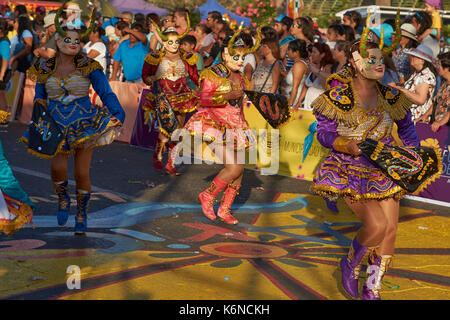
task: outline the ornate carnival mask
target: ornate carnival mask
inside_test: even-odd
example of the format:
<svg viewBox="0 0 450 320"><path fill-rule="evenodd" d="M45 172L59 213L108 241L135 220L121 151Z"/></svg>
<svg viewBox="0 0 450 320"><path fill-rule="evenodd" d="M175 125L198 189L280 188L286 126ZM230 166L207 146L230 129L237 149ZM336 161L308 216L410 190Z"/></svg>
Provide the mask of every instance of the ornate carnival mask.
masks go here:
<svg viewBox="0 0 450 320"><path fill-rule="evenodd" d="M244 43L242 39L235 40L242 31L243 22L241 22L240 26L229 41L227 46L224 50L224 57L226 66L231 70L235 71L239 70L242 66L246 55L252 53L256 52L260 45L261 39L261 29L259 26L258 30L255 43L252 48L245 48Z"/></svg>
<svg viewBox="0 0 450 320"><path fill-rule="evenodd" d="M356 67L365 78L375 80L380 80L383 78L385 70L384 57L381 50L377 48L367 50L367 57L363 58L358 51L353 52L352 55L355 62Z"/></svg>
<svg viewBox="0 0 450 320"><path fill-rule="evenodd" d="M389 47L385 48L384 47L383 29L381 29L381 39L375 39L374 33L370 31L370 13L367 14L366 25L363 31L359 45L359 51L353 51L352 56L355 62L357 68L364 77L368 79L379 80L383 78L385 70L384 57L390 55L397 47L401 38L400 21L400 11L397 9L396 26L396 33L395 40ZM378 43L378 48L367 49L367 43L369 42Z"/></svg>
<svg viewBox="0 0 450 320"><path fill-rule="evenodd" d="M158 25L152 20L151 21L152 24L155 28L158 33L159 36L163 42L163 46L165 50L172 53L176 53L179 49L180 44L180 40L188 34L190 30L190 22L189 15L186 15L187 25L185 32L181 35L176 35L171 33L177 33L176 29L172 27L167 28L164 32L162 32Z"/></svg>

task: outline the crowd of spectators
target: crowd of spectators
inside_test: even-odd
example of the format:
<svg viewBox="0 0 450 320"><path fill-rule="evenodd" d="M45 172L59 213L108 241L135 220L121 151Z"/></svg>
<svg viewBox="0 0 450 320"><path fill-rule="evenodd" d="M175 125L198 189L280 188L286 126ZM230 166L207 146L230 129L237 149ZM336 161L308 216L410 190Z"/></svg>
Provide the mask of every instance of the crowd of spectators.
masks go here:
<svg viewBox="0 0 450 320"><path fill-rule="evenodd" d="M293 19L284 15L277 16L272 25L261 26L262 40L257 52L247 55L242 70L250 81L253 90L285 95L293 109L311 109L311 102L326 89L326 79L332 74L340 71L348 65L347 47L360 38L365 21L357 11L345 12L342 20L331 23L326 30L321 32L312 18L304 16ZM413 102L412 115L414 122L430 123L434 132L442 126L449 124L450 112L449 88L450 66L449 38L444 33L439 10L443 8L440 0L426 0L426 11L421 10L402 19L400 44L390 57L386 58L386 73L382 82L402 90ZM182 35L188 26L187 18L189 11L185 9L178 9L164 17L153 14L123 12L117 17L104 17L98 14L96 24L88 39L82 39L84 53L101 64L109 80L136 83L142 83L142 68L145 56L150 52L160 50L162 46L152 21L162 30L173 27ZM57 51L54 36L56 29L54 25L55 12L46 12L45 7L37 7L35 12L30 12L22 5L17 5L13 12L5 5L0 8L0 53L2 57L2 65L0 69L0 107L6 108L5 85L14 71L25 72L36 60L54 57ZM205 20L196 25L192 25L187 35L181 41L181 49L199 56L197 66L198 71L220 62L220 51L223 41L234 32L218 11L211 11ZM88 28L90 21L89 12L83 12L75 2L67 6L62 17L62 23L78 23L81 28ZM389 46L395 37L395 19L387 19L378 27L371 30L379 39L383 31L384 44ZM240 36L246 46L251 47L255 41L256 29L246 26ZM72 14L78 14L79 20L70 19Z"/></svg>

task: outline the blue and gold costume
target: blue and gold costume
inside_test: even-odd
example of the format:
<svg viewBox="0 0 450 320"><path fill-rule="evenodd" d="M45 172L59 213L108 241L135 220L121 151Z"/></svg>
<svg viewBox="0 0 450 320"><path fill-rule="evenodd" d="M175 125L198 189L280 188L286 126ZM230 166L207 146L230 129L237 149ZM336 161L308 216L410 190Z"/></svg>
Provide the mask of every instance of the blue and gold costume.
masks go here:
<svg viewBox="0 0 450 320"><path fill-rule="evenodd" d="M116 96L110 86L101 66L98 62L83 55L79 54L74 57L74 63L76 70L63 79L54 74L58 63L58 58L47 59L30 67L30 77L36 81L34 101L46 106L46 109L58 127L64 138L60 141L56 152L52 155L40 153L38 149L28 149L30 153L40 157L49 158L61 153L70 154L78 147L97 146L110 144L116 138L117 128L111 126L111 118L115 117L123 123L125 118L125 113ZM100 108L91 104L89 97L89 89L91 85L97 93L106 107ZM48 130L48 123L43 122L31 124L39 127L38 131L42 133L45 142L45 135ZM28 144L29 132L27 130L21 140Z"/></svg>

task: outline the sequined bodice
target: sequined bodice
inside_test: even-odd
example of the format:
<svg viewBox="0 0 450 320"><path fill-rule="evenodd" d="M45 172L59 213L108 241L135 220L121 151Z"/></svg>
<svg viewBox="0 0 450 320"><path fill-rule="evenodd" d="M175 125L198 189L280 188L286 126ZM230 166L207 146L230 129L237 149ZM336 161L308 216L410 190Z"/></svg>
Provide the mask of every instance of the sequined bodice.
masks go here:
<svg viewBox="0 0 450 320"><path fill-rule="evenodd" d="M88 78L84 77L77 71L63 79L58 77L54 75L50 76L45 85L46 90L48 97L48 99L58 101L64 104L66 104L76 99L80 98L84 96L88 96L89 92L90 82Z"/></svg>
<svg viewBox="0 0 450 320"><path fill-rule="evenodd" d="M353 127L349 126L342 122L338 124L337 131L341 136L352 139L363 140L367 138L373 139L378 141L391 136L393 125L393 121L388 112L381 107L371 110L367 111L363 109L360 114L360 120L357 126ZM355 106L355 108L362 108L359 106Z"/></svg>
<svg viewBox="0 0 450 320"><path fill-rule="evenodd" d="M173 81L175 81L188 75L187 72L186 67L183 61L180 59L176 61L171 61L167 59L162 59L161 63L159 65L155 75L157 80L158 79L167 79Z"/></svg>

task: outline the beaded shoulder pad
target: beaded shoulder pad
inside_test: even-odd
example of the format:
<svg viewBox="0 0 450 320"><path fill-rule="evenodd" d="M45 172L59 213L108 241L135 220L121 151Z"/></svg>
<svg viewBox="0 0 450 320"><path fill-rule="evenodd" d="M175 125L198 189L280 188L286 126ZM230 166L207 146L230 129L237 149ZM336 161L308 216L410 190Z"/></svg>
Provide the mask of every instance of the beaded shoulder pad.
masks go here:
<svg viewBox="0 0 450 320"><path fill-rule="evenodd" d="M179 50L181 51L181 56L182 60L187 62L188 64L193 66L194 64L195 66L199 59L199 57L194 53L187 53L183 51Z"/></svg>
<svg viewBox="0 0 450 320"><path fill-rule="evenodd" d="M351 81L348 83L339 85L322 93L312 104L314 114L320 114L332 120L345 123L351 126L356 126L359 124L363 111L362 107L356 108L355 97ZM382 100L378 102L386 112L388 112L391 118L395 121L403 120L411 106L411 102L402 92L377 82L377 89L380 94Z"/></svg>
<svg viewBox="0 0 450 320"><path fill-rule="evenodd" d="M378 82L377 81L377 86L378 90L382 97L384 102L384 108L395 122L404 118L411 107L412 103L410 99L402 92L396 89Z"/></svg>
<svg viewBox="0 0 450 320"><path fill-rule="evenodd" d="M205 79L213 83L217 86L226 85L228 81L227 77L231 71L222 64L220 63L209 67L205 69L200 73L199 82L200 82Z"/></svg>
<svg viewBox="0 0 450 320"><path fill-rule="evenodd" d="M151 65L152 65L156 66L160 64L161 61L164 56L164 53L159 51L155 51L148 53L145 58L145 62Z"/></svg>
<svg viewBox="0 0 450 320"><path fill-rule="evenodd" d="M45 83L50 76L55 72L58 62L57 58L55 57L49 59L45 59L39 62L37 62L28 70L28 74L30 78L34 81L38 83ZM95 60L87 57L87 55L79 54L74 57L74 64L77 70L84 76L86 76L92 72L97 69L102 70L102 66Z"/></svg>
<svg viewBox="0 0 450 320"><path fill-rule="evenodd" d="M352 71L348 68L344 67L343 69L336 73L331 74L326 80L326 90L328 90L332 88L333 81L334 82L339 82L342 84L346 84L350 82L353 76L353 75Z"/></svg>

